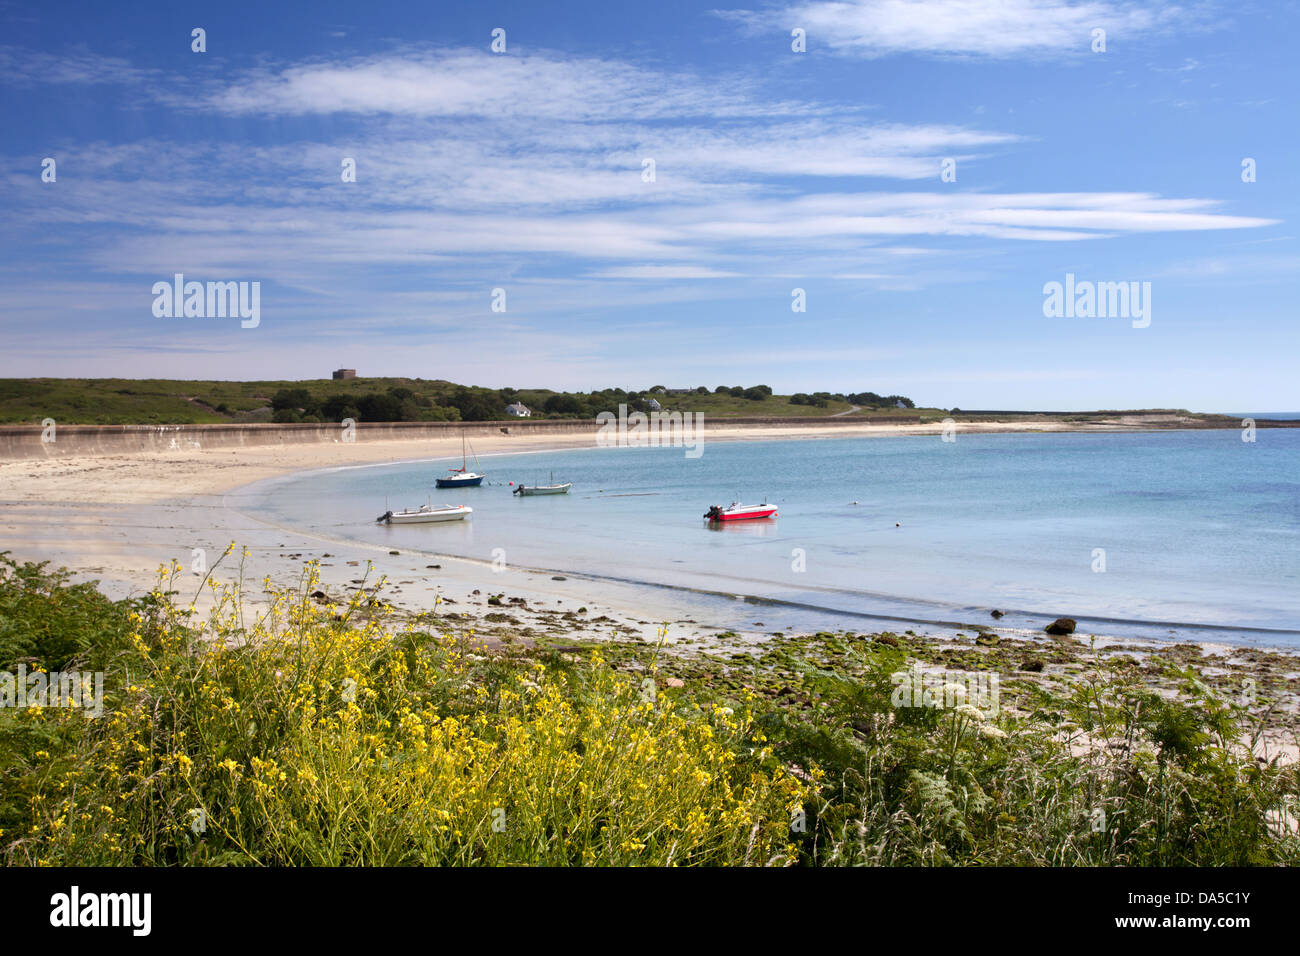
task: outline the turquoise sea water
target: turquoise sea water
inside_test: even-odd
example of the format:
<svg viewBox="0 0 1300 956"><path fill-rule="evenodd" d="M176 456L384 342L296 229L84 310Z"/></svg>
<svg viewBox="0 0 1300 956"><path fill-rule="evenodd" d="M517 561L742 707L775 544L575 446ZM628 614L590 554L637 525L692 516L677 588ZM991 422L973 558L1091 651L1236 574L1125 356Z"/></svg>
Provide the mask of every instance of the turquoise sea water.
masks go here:
<svg viewBox="0 0 1300 956"><path fill-rule="evenodd" d="M432 487L447 461L346 468L308 473L255 486L240 505L260 517L336 537L540 569L670 587L704 602L729 602L737 620L867 630L866 619L991 623L990 608L1009 612L1001 625L1036 629L1056 615L1074 616L1087 633L1300 645L1300 430L1260 429L1254 443L1243 442L1239 430L1137 433L962 435L949 444L936 436L761 442L706 442L700 458L686 458L681 448L598 448L482 458L488 481L479 489L440 491ZM373 523L387 497L393 508L425 502L471 504L472 522L391 528ZM778 519L710 528L701 517L710 504L757 503L765 498L780 507ZM575 486L570 496L518 498L505 482L546 483L552 473ZM759 613L754 602L779 602Z"/></svg>

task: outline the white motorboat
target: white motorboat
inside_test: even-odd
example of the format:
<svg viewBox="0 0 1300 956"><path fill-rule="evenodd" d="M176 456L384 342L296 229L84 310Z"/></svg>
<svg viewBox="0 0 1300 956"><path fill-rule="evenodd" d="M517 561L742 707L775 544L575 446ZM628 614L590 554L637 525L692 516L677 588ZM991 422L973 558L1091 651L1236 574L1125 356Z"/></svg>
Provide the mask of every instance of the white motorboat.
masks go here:
<svg viewBox="0 0 1300 956"><path fill-rule="evenodd" d="M513 493L521 496L554 495L567 494L572 486L572 482L560 483L554 483L554 476L552 472L551 477L552 484L529 486L521 484L514 489Z"/></svg>
<svg viewBox="0 0 1300 956"><path fill-rule="evenodd" d="M389 511L375 520L388 524L409 524L443 522L468 519L472 512L473 508L463 505L457 506L445 505L435 508L429 503L415 510Z"/></svg>
<svg viewBox="0 0 1300 956"><path fill-rule="evenodd" d="M572 487L572 483L557 484L536 486L519 486L515 489L514 493L521 496L552 495L567 494Z"/></svg>

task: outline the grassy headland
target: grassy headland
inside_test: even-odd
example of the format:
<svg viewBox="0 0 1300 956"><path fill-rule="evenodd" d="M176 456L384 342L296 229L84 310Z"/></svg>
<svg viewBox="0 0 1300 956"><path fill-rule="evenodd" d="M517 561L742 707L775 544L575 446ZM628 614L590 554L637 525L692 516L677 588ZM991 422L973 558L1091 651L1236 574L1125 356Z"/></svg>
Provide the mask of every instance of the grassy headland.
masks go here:
<svg viewBox="0 0 1300 956"><path fill-rule="evenodd" d="M616 410L619 404L648 411L647 399L658 400L664 409L689 410L714 418L752 416L786 418L821 417L854 409L846 396L816 395L778 396L764 386L717 386L682 394L612 388L590 393L559 392L545 389L493 389L459 385L448 381L401 378L370 378L256 382L41 378L37 379L0 379L0 424L37 424L48 417L62 424L204 424L270 421L339 421L348 416L358 421L481 421L507 419L506 404L523 402L536 418L593 418L598 412ZM901 415L914 422L918 413L879 396L879 402L862 410L873 411L887 421Z"/></svg>
<svg viewBox="0 0 1300 956"><path fill-rule="evenodd" d="M850 394L823 392L778 395L766 386L700 386L687 392L610 388L586 393L527 388L492 389L427 379L368 377L342 380L233 381L41 378L0 380L0 424L39 424L48 417L60 424L127 425L337 422L349 417L358 422L493 421L510 418L505 405L522 401L534 419L591 419L622 404L636 411L652 411L651 399L667 410L696 412L713 421L741 418L797 421L835 417L847 423L933 425L951 416L959 423L1043 423L1057 427L1240 428L1240 419L1221 415L1195 414L1179 409L1072 411L981 411L918 406L904 396L863 392ZM1261 421L1258 427L1288 427L1297 423Z"/></svg>

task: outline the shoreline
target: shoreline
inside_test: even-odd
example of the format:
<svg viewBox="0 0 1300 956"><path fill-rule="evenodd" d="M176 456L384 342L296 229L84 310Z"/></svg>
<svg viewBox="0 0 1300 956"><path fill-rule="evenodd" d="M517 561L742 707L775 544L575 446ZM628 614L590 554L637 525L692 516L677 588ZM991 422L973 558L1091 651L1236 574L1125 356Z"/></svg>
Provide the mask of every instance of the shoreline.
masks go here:
<svg viewBox="0 0 1300 956"><path fill-rule="evenodd" d="M302 554L351 549L349 567L359 567L364 551L382 572L409 574L421 570L385 560L389 548L274 524L239 509L238 498L256 486L317 472L452 460L460 456L459 432L445 431L438 442L395 440L243 446L238 448L183 448L118 455L85 454L42 459L0 460L0 477L5 483L6 520L1 526L10 551L22 559L50 560L80 574L102 574L118 594L131 585L143 592L153 585L159 567L178 559L186 567L193 547L219 553L231 542L250 546L253 553ZM777 426L729 428L714 422L705 441L758 441L941 434L942 425L847 425L833 431L786 422ZM497 434L480 437L475 449L480 458L595 448L594 429L570 434ZM739 597L728 590L689 588L559 570L518 568L509 571L531 576L571 574L594 590L620 590L641 596L626 609L634 615L647 596L691 591L722 598ZM819 609L850 624L861 621L950 629L958 627L1000 629L994 624L931 619L892 612L879 614L829 607ZM457 584L495 586L501 583L484 561L420 549L458 567ZM987 423L966 430L980 433L1061 432L1088 433L1106 429L1064 425L1045 429L1028 423ZM1171 622L1098 618L1094 624L1129 624L1143 628L1170 627ZM1274 628L1225 628L1266 639ZM1218 625L1172 622L1173 626L1214 632ZM257 560L259 577L278 570ZM160 511L176 523L159 526L156 519ZM763 602L767 606L800 606L777 599ZM122 539L130 545L115 553L112 547ZM915 603L916 599L897 598L899 604ZM1284 644L1268 650L1288 651Z"/></svg>
<svg viewBox="0 0 1300 956"><path fill-rule="evenodd" d="M74 580L95 580L111 598L144 593L156 586L161 567L179 564L177 601L187 602L201 578L189 570L199 548L215 580L228 584L242 578L248 600L259 600L262 580L293 587L317 564L324 600L340 602L385 577L384 597L403 615L474 636L488 644L548 647L588 643L640 647L662 640L669 655L697 661L757 653L759 649L812 640L811 629L777 630L780 612L762 604L746 604L750 627L729 626L673 588L523 568L494 569L490 562L423 551L407 551L270 524L239 509L240 494L254 485L312 471L460 458L459 434L449 434L440 442L389 441L145 452L113 456L85 455L36 460L0 461L0 475L6 490L2 548L19 560L45 560L74 572ZM1119 655L1180 662L1196 658L1238 681L1246 673L1267 686L1286 686L1300 668L1300 649L1181 637L1171 640L1100 637L1092 643L1083 631L1064 641L997 623L926 622L861 614L828 631L857 634L902 633L936 665L974 643L977 649L1001 648L1013 677L1021 678L1010 658L1045 657L1049 662L1041 679L1059 679L1086 661ZM480 457L592 447L593 435L519 435L488 436L474 442ZM785 426L772 429L711 429L705 441L814 439L833 437L823 429ZM1300 702L1289 693L1266 744L1296 759L1291 720ZM939 424L836 428L834 437L939 434ZM1001 424L978 429L986 433L1044 430ZM218 557L233 543L237 552L217 564ZM1164 678L1151 674L1152 687L1165 688ZM209 597L200 595L195 606L204 611ZM1096 428L1046 430L1090 432Z"/></svg>

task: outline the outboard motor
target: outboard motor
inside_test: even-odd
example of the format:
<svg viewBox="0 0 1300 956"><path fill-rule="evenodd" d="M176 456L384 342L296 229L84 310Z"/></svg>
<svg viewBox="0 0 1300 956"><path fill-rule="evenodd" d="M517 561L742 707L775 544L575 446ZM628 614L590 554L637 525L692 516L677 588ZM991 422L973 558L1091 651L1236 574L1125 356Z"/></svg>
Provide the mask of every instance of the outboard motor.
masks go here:
<svg viewBox="0 0 1300 956"><path fill-rule="evenodd" d="M386 522L390 520L392 514L391 510L387 511L376 519L376 522Z"/></svg>

